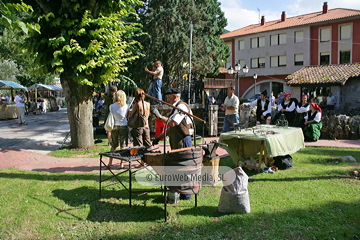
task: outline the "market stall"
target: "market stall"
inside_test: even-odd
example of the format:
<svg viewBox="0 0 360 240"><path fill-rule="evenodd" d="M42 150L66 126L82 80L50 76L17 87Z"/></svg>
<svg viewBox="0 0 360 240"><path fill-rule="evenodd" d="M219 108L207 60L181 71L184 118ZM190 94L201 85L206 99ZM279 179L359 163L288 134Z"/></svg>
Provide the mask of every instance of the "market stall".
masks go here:
<svg viewBox="0 0 360 240"><path fill-rule="evenodd" d="M62 89L53 85L39 84L35 84L31 86L28 89L31 93L32 98L35 103L44 102L44 101L47 103L42 105L46 107L45 112L46 110L53 111L57 111L59 108L57 103L56 98L62 94Z"/></svg>
<svg viewBox="0 0 360 240"><path fill-rule="evenodd" d="M27 88L15 82L11 81L4 80L0 80L0 91L10 91L10 95L9 102L1 102L0 107L0 119L10 119L17 118L17 109L15 104L13 101L17 90L22 90L27 91Z"/></svg>

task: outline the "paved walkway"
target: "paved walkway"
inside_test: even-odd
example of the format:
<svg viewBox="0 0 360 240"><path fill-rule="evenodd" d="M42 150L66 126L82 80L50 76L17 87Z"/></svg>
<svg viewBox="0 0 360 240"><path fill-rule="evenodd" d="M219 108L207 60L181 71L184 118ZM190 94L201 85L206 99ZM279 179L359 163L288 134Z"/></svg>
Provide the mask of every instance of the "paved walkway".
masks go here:
<svg viewBox="0 0 360 240"><path fill-rule="evenodd" d="M6 168L13 167L18 169L25 170L44 172L79 173L99 172L99 158L58 158L31 151L13 148L7 148L0 151L0 168ZM360 140L320 140L316 142L306 143L306 146L317 147L331 147L354 148L360 148ZM219 156L223 157L227 155L227 151L219 147L216 152ZM205 142L208 143L213 140L219 140L215 137L213 138L205 138ZM163 145L159 143L159 148L162 152ZM170 149L168 145L166 149Z"/></svg>
<svg viewBox="0 0 360 240"><path fill-rule="evenodd" d="M91 172L99 172L99 158L59 158L48 156L46 154L59 148L64 139L64 137L69 131L69 127L66 109L60 109L60 111L54 112L50 112L44 115L30 115L25 117L29 125L23 126L19 126L16 119L0 121L0 168L7 168L12 167L23 170L46 172L60 172L64 173ZM354 148L360 148L360 140L320 140L316 142L305 143L306 147L331 147ZM228 155L227 151L219 147L216 152L221 157ZM210 137L204 139L205 144L218 139L218 137ZM163 151L163 144L158 144L159 150ZM169 145L166 150L170 150Z"/></svg>

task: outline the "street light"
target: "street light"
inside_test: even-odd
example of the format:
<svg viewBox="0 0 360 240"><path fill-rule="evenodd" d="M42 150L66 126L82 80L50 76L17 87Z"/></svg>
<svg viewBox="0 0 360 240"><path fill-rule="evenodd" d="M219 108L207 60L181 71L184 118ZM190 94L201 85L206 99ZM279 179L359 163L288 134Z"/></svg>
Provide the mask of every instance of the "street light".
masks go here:
<svg viewBox="0 0 360 240"><path fill-rule="evenodd" d="M256 73L253 75L254 81L254 96L256 99L256 81L258 76Z"/></svg>
<svg viewBox="0 0 360 240"><path fill-rule="evenodd" d="M239 88L239 79L244 76L248 73L249 69L245 64L241 70L241 67L239 63L238 62L235 66L236 80L236 94L239 98L240 93ZM234 74L234 69L230 66L228 69L228 74L230 75ZM240 74L242 70L243 74Z"/></svg>

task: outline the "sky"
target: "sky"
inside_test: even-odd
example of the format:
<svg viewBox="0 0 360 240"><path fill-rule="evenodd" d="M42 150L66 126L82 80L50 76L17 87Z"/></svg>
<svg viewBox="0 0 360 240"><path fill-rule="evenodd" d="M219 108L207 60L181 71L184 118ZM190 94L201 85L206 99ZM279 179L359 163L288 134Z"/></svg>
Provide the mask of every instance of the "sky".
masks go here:
<svg viewBox="0 0 360 240"><path fill-rule="evenodd" d="M341 8L353 9L360 10L360 0L288 0L218 0L221 4L221 8L227 18L228 24L225 29L231 31L253 24L256 24L260 22L260 17L265 16L265 21L271 21L280 19L283 11L286 11L286 17L291 17L299 15L322 11L323 2L328 2L328 9Z"/></svg>

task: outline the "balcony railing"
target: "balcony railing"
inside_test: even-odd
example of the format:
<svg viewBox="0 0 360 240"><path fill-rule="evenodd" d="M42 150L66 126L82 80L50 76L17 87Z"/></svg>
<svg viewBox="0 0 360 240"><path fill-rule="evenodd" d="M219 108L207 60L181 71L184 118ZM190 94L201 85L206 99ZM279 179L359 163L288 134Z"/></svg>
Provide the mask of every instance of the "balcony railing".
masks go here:
<svg viewBox="0 0 360 240"><path fill-rule="evenodd" d="M207 78L205 82L204 83L204 87L205 89L214 88L227 88L232 86L235 87L235 79L225 79L211 78Z"/></svg>

